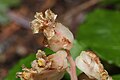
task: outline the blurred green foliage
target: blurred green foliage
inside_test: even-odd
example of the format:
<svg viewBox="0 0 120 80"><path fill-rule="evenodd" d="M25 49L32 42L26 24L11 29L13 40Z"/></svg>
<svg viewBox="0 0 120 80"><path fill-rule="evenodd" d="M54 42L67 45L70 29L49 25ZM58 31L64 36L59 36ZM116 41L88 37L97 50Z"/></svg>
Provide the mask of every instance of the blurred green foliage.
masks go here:
<svg viewBox="0 0 120 80"><path fill-rule="evenodd" d="M92 50L96 52L99 56L102 59L110 63L116 64L116 65L120 67L120 33L119 35L120 31L120 12L116 11L113 11L107 10L98 9L92 12L93 13L88 14L86 20L79 28L77 32L77 39L78 41L83 43L87 48Z"/></svg>
<svg viewBox="0 0 120 80"><path fill-rule="evenodd" d="M77 34L77 38L80 42L84 43L87 47L93 50L98 53L99 56L103 59L111 63L115 63L116 65L120 66L120 53L119 55L120 51L120 34L119 36L120 30L120 12L114 11L103 10L97 9L99 10L96 10L87 16L87 18L84 24L81 25L79 29Z"/></svg>
<svg viewBox="0 0 120 80"><path fill-rule="evenodd" d="M7 12L10 7L13 6L17 6L20 2L20 0L0 0L0 24L4 24L8 22L9 20L8 15L7 17Z"/></svg>
<svg viewBox="0 0 120 80"><path fill-rule="evenodd" d="M113 77L113 80L120 80L120 75L116 75L111 77Z"/></svg>
<svg viewBox="0 0 120 80"><path fill-rule="evenodd" d="M20 60L9 72L7 76L4 80L21 80L18 78L16 78L16 73L22 71L22 70L21 66L24 65L29 68L31 67L31 65L30 67L31 63L35 58L35 54L30 54L30 55Z"/></svg>

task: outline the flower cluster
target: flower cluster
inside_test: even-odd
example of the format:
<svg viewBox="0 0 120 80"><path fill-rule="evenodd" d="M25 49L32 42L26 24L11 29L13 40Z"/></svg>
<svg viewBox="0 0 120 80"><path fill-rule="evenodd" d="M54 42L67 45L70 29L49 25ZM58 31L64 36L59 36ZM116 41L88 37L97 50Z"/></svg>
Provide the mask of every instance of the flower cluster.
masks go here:
<svg viewBox="0 0 120 80"><path fill-rule="evenodd" d="M66 60L67 55L65 51L61 50L57 52L56 53L49 56L48 57L46 56L44 51L38 50L37 55L36 53L36 58L38 58L31 63L32 68L28 69L30 68L23 67L23 72L19 72L17 73L17 77L20 77L21 79L22 80L60 80L63 76L67 67L68 67L67 62L67 58Z"/></svg>
<svg viewBox="0 0 120 80"><path fill-rule="evenodd" d="M36 13L35 18L31 23L31 27L33 31L33 33L37 33L42 32L47 39L47 41L48 45L47 45L51 50L56 51L63 49L65 49L70 50L72 47L73 39L74 41L73 35L70 30L60 23L56 22L55 22L57 15L54 14L54 12L53 14L51 10L46 10L44 15L41 11L41 13Z"/></svg>
<svg viewBox="0 0 120 80"><path fill-rule="evenodd" d="M47 47L54 51L55 53L48 56L47 57L44 51L38 50L36 57L37 59L32 62L31 64L32 68L29 68L23 67L23 72L19 72L17 73L17 77L18 77L22 80L61 80L63 77L66 70L70 75L71 79L72 80L77 80L76 71L76 66L82 71L90 78L92 79L105 80L112 80L112 79L108 74L106 70L104 68L99 59L93 52L87 51L82 51L78 57L76 59L74 63L74 61L70 54L70 50L73 46L73 43L74 39L73 35L70 30L60 23L56 22L56 19L57 15L55 14L50 10L46 10L44 15L42 12L38 13L36 13L35 18L31 23L31 27L33 31L33 33L37 33L41 32L44 36L46 39ZM68 62L70 63L70 67L68 67Z"/></svg>

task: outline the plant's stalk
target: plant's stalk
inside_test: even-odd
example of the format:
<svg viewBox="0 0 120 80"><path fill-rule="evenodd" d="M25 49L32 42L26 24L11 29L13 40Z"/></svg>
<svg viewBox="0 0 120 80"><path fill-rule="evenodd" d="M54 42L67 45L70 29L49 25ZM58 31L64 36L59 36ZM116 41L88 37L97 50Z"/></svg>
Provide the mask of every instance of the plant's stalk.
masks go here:
<svg viewBox="0 0 120 80"><path fill-rule="evenodd" d="M67 54L67 58L69 63L70 63L70 67L69 71L67 70L70 75L71 79L72 80L78 80L76 72L76 65L71 55L69 50L66 50Z"/></svg>

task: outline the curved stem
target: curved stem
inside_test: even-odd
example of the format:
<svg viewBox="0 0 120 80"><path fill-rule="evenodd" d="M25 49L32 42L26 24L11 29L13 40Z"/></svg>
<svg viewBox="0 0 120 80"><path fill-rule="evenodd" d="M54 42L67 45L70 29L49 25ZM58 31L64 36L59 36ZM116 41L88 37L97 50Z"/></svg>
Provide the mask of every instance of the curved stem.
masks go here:
<svg viewBox="0 0 120 80"><path fill-rule="evenodd" d="M70 64L70 68L68 72L70 74L71 80L79 80L77 78L76 69L76 65L70 53L70 51L66 50L67 54L67 58Z"/></svg>

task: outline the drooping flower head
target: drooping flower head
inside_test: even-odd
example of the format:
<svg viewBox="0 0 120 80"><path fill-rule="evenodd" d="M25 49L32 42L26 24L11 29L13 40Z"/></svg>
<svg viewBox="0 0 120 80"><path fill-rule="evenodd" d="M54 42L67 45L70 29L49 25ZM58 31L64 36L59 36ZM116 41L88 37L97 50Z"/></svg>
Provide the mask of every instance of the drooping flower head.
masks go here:
<svg viewBox="0 0 120 80"><path fill-rule="evenodd" d="M44 51L38 50L37 55L36 53L36 58L38 58L31 63L32 68L28 69L30 68L23 67L23 72L19 72L17 73L17 77L20 77L21 79L22 80L59 80L63 78L61 77L63 77L66 70L68 66L67 63L67 58L66 60L67 54L65 51L61 50L57 52L54 54L48 56L48 57L46 56Z"/></svg>
<svg viewBox="0 0 120 80"><path fill-rule="evenodd" d="M73 42L74 38L73 35L70 30L60 23L56 22L56 19L57 15L56 15L50 10L46 10L44 15L42 12L38 13L36 13L35 18L31 23L31 27L34 33L37 33L42 32L46 38L47 39L48 47L54 51L59 51L57 50L65 49L70 50L72 47Z"/></svg>

